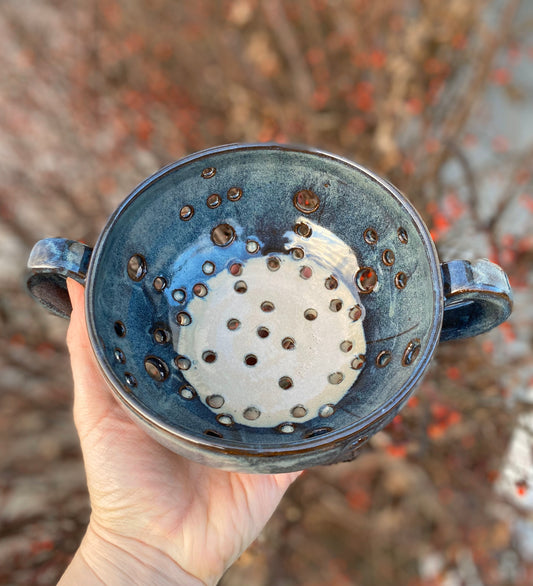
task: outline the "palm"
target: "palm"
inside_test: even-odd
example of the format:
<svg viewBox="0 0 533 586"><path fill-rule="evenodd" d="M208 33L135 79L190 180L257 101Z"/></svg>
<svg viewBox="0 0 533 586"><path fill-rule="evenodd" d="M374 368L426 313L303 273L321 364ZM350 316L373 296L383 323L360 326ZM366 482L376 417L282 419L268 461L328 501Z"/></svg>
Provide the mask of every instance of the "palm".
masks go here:
<svg viewBox="0 0 533 586"><path fill-rule="evenodd" d="M172 453L150 438L131 421L113 398L98 370L88 340L83 312L83 288L68 283L74 309L68 335L76 388L74 414L82 445L93 512L93 520L102 528L118 536L150 543L196 576L210 580L223 572L258 534L274 510L283 494L297 474L273 475L255 475L231 473L202 466ZM209 575L204 574L209 567Z"/></svg>

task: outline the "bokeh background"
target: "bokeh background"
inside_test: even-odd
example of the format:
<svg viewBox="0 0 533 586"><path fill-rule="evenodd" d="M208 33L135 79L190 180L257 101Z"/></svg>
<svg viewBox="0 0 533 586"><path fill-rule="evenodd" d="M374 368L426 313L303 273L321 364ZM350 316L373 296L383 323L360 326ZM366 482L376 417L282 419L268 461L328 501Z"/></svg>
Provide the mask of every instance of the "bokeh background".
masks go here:
<svg viewBox="0 0 533 586"><path fill-rule="evenodd" d="M90 513L78 443L71 417L71 379L65 343L66 321L48 315L23 292L24 266L32 244L41 237L62 236L94 243L109 214L139 182L165 164L200 149L225 143L271 141L306 144L335 152L367 166L396 184L418 208L431 230L442 259L487 257L505 267L515 291L515 310L509 322L478 338L440 345L428 376L402 413L351 463L307 471L289 492L265 530L222 580L222 585L500 586L533 584L533 362L532 347L533 295L533 4L524 0L43 0L1 0L0 15L0 584L53 584L62 573L81 539Z"/></svg>

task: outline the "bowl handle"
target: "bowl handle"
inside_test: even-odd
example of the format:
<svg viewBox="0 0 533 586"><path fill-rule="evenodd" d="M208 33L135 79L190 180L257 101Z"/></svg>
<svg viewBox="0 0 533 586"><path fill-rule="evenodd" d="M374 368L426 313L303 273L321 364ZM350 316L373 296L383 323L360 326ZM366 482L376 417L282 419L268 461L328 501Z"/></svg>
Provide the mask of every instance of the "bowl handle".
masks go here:
<svg viewBox="0 0 533 586"><path fill-rule="evenodd" d="M92 252L91 248L77 241L58 238L49 238L37 242L30 253L27 265L29 272L27 280L27 287L30 294L53 314L66 318L70 317L72 308L65 281L69 277L84 284Z"/></svg>
<svg viewBox="0 0 533 586"><path fill-rule="evenodd" d="M442 263L441 268L443 280L444 302L444 313L440 341L464 338L478 335L496 327L508 318L511 312L513 303L512 293L507 276L503 270L498 266L485 259L470 262L463 260L454 260Z"/></svg>

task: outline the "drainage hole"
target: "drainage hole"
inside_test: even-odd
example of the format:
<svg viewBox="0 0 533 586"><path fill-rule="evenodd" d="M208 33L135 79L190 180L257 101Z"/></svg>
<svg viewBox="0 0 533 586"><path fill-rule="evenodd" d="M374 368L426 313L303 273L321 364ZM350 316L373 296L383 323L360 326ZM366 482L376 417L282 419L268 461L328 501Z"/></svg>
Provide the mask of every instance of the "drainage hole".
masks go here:
<svg viewBox="0 0 533 586"><path fill-rule="evenodd" d="M280 267L280 259L276 257L269 257L267 261L267 266L270 271L277 271Z"/></svg>
<svg viewBox="0 0 533 586"><path fill-rule="evenodd" d="M296 208L300 211L306 214L310 214L318 209L320 202L318 195L312 191L307 189L303 189L295 193L293 199L293 203Z"/></svg>
<svg viewBox="0 0 533 586"><path fill-rule="evenodd" d="M202 266L202 270L206 275L210 275L214 272L216 267L215 267L214 263L213 263L209 261L205 261Z"/></svg>
<svg viewBox="0 0 533 586"><path fill-rule="evenodd" d="M285 423L278 426L278 430L282 433L287 434L293 433L295 429L294 427L295 426L290 423Z"/></svg>
<svg viewBox="0 0 533 586"><path fill-rule="evenodd" d="M407 244L408 242L408 234L404 227L400 227L397 232L399 241L403 244Z"/></svg>
<svg viewBox="0 0 533 586"><path fill-rule="evenodd" d="M167 282L164 277L160 276L159 276L154 279L153 284L154 289L158 292L160 292L167 286Z"/></svg>
<svg viewBox="0 0 533 586"><path fill-rule="evenodd" d="M235 318L232 318L227 321L227 327L230 331L234 331L238 329L239 328L241 324L239 320Z"/></svg>
<svg viewBox="0 0 533 586"><path fill-rule="evenodd" d="M191 400L192 399L196 396L196 392L194 388L188 385L183 385L178 391L181 397L187 400Z"/></svg>
<svg viewBox="0 0 533 586"><path fill-rule="evenodd" d="M258 359L256 355L254 354L249 354L245 356L244 361L247 366L254 366L258 363Z"/></svg>
<svg viewBox="0 0 533 586"><path fill-rule="evenodd" d="M230 245L236 237L235 229L230 225L224 223L219 225L212 229L211 234L211 240L216 246L223 247Z"/></svg>
<svg viewBox="0 0 533 586"><path fill-rule="evenodd" d="M212 350L208 350L204 352L203 351L202 358L205 362L210 364L215 362L217 358L217 354L213 351Z"/></svg>
<svg viewBox="0 0 533 586"><path fill-rule="evenodd" d="M161 344L166 344L170 341L171 337L171 335L169 331L164 328L158 327L160 328L156 328L153 332L153 337L156 343Z"/></svg>
<svg viewBox="0 0 533 586"><path fill-rule="evenodd" d="M191 367L191 363L190 359L185 356L180 355L180 356L175 357L174 362L178 369L183 370L187 370Z"/></svg>
<svg viewBox="0 0 533 586"><path fill-rule="evenodd" d="M221 425L230 426L234 423L233 418L231 415L227 414L219 414L221 415L217 415L216 419Z"/></svg>
<svg viewBox="0 0 533 586"><path fill-rule="evenodd" d="M272 312L275 308L274 304L270 301L265 301L263 302L262 302L260 307L262 311L268 313Z"/></svg>
<svg viewBox="0 0 533 586"><path fill-rule="evenodd" d="M306 279L304 280L310 279L313 273L312 268L308 266L302 266L299 273L301 278Z"/></svg>
<svg viewBox="0 0 533 586"><path fill-rule="evenodd" d="M408 279L407 275L403 272L398 272L395 277L394 282L395 282L395 286L399 289L403 289L406 287Z"/></svg>
<svg viewBox="0 0 533 586"><path fill-rule="evenodd" d="M290 377L286 376L284 376L279 379L278 383L280 388L287 390L293 387L294 385L293 381Z"/></svg>
<svg viewBox="0 0 533 586"><path fill-rule="evenodd" d="M287 350L293 350L295 347L295 341L293 338L289 337L285 337L282 341L282 347Z"/></svg>
<svg viewBox="0 0 533 586"><path fill-rule="evenodd" d="M349 318L354 322L360 319L362 315L362 310L361 306L357 305L356 305L349 309Z"/></svg>
<svg viewBox="0 0 533 586"><path fill-rule="evenodd" d="M194 213L194 209L193 207L189 205L184 205L180 210L180 214L179 212L180 218L181 220L186 221L190 220L193 217Z"/></svg>
<svg viewBox="0 0 533 586"><path fill-rule="evenodd" d="M158 382L164 381L169 375L169 371L168 367L165 362L161 359L157 357L153 356L149 356L145 358L144 364L146 371L151 378Z"/></svg>
<svg viewBox="0 0 533 586"><path fill-rule="evenodd" d="M332 299L330 302L329 309L333 312L339 312L342 308L343 304L342 300L338 299Z"/></svg>
<svg viewBox="0 0 533 586"><path fill-rule="evenodd" d="M341 351L347 353L351 351L353 347L353 346L352 342L348 340L343 340L345 341L341 342L340 347Z"/></svg>
<svg viewBox="0 0 533 586"><path fill-rule="evenodd" d="M210 195L209 195L206 201L208 207L212 209L216 208L217 207L221 204L221 198L219 194L214 193Z"/></svg>
<svg viewBox="0 0 533 586"><path fill-rule="evenodd" d="M185 290L180 288L181 289L176 289L172 291L172 296L175 301L179 303L183 303L185 301L186 297L186 292Z"/></svg>
<svg viewBox="0 0 533 586"><path fill-rule="evenodd" d="M181 326L186 326L190 324L192 320L191 321L191 316L186 312L181 312L177 314L176 318L176 322Z"/></svg>
<svg viewBox="0 0 533 586"><path fill-rule="evenodd" d="M117 362L121 364L123 364L126 362L126 358L124 352L119 348L115 348L114 353L114 357Z"/></svg>
<svg viewBox="0 0 533 586"><path fill-rule="evenodd" d="M304 315L305 319L309 320L307 321L312 321L316 319L318 314L316 309L310 308L309 308L305 310Z"/></svg>
<svg viewBox="0 0 533 586"><path fill-rule="evenodd" d="M126 328L123 322L121 321L116 321L114 324L114 328L115 334L119 337L124 337L126 334Z"/></svg>
<svg viewBox="0 0 533 586"><path fill-rule="evenodd" d="M367 228L364 232L364 239L368 244L373 245L377 243L378 241L378 236L377 231L373 228Z"/></svg>
<svg viewBox="0 0 533 586"><path fill-rule="evenodd" d="M294 226L294 231L300 236L305 238L309 238L311 236L312 232L312 231L311 227L307 224L302 222L303 223L299 223Z"/></svg>
<svg viewBox="0 0 533 586"><path fill-rule="evenodd" d="M325 285L326 289L331 290L337 289L338 285L338 280L332 275L325 280Z"/></svg>
<svg viewBox="0 0 533 586"><path fill-rule="evenodd" d="M233 201L238 201L242 196L243 192L241 188L237 187L231 187L227 192L227 196L228 200Z"/></svg>
<svg viewBox="0 0 533 586"><path fill-rule="evenodd" d="M220 433L209 429L204 431L204 434L208 436L219 438L223 438L223 435Z"/></svg>
<svg viewBox="0 0 533 586"><path fill-rule="evenodd" d="M392 355L390 351L386 350L380 352L376 358L376 366L380 368L384 368L385 367L390 363L392 359Z"/></svg>
<svg viewBox="0 0 533 586"><path fill-rule="evenodd" d="M225 401L224 397L220 395L214 394L216 395L211 395L206 398L206 402L211 408L215 408L216 409L220 408L224 405Z"/></svg>
<svg viewBox="0 0 533 586"><path fill-rule="evenodd" d="M242 273L243 266L239 263L232 263L229 267L229 269L230 273L234 276L240 276Z"/></svg>
<svg viewBox="0 0 533 586"><path fill-rule="evenodd" d="M357 355L359 356L354 357L354 358L351 363L351 368L355 370L361 370L364 365L366 360L366 356L362 354Z"/></svg>
<svg viewBox="0 0 533 586"><path fill-rule="evenodd" d="M126 372L124 375L125 379L126 382L129 387L133 388L137 386L137 381L135 377L130 373Z"/></svg>
<svg viewBox="0 0 533 586"><path fill-rule="evenodd" d="M143 279L147 271L147 267L146 262L143 256L139 254L135 254L128 260L127 267L127 273L130 279L137 282Z"/></svg>
<svg viewBox="0 0 533 586"><path fill-rule="evenodd" d="M261 326L257 329L257 333L260 338L267 338L269 335L270 334L269 329L263 326Z"/></svg>
<svg viewBox="0 0 533 586"><path fill-rule="evenodd" d="M326 404L322 406L321 406L319 410L319 416L325 418L329 417L333 415L335 411L335 406L332 404Z"/></svg>
<svg viewBox="0 0 533 586"><path fill-rule="evenodd" d="M246 243L246 249L250 254L254 254L258 252L260 247L259 248L259 243L253 240L248 240Z"/></svg>
<svg viewBox="0 0 533 586"><path fill-rule="evenodd" d="M373 268L369 267L362 267L357 273L355 277L355 282L358 288L361 293L369 293L373 291L377 284L378 280L377 274Z"/></svg>
<svg viewBox="0 0 533 586"><path fill-rule="evenodd" d="M331 432L334 429L331 427L323 427L321 428L316 428L318 429L311 430L305 433L304 437L307 439L315 437Z"/></svg>
<svg viewBox="0 0 533 586"><path fill-rule="evenodd" d="M395 255L393 251L389 249L387 249L383 251L382 256L382 262L387 266L391 266L394 264L395 260Z"/></svg>
<svg viewBox="0 0 533 586"><path fill-rule="evenodd" d="M254 407L249 407L244 410L243 415L245 419L253 421L254 420L258 419L261 414L260 410Z"/></svg>
<svg viewBox="0 0 533 586"><path fill-rule="evenodd" d="M242 294L246 292L247 290L247 283L241 280L239 281L237 281L234 286L234 289L237 293Z"/></svg>
<svg viewBox="0 0 533 586"><path fill-rule="evenodd" d="M307 409L302 405L297 405L291 409L291 415L296 418L300 418L305 416L307 413Z"/></svg>
<svg viewBox="0 0 533 586"><path fill-rule="evenodd" d="M340 372L334 372L336 373L332 373L328 376L328 380L330 384L332 384L336 385L341 383L344 379L344 375Z"/></svg>
<svg viewBox="0 0 533 586"><path fill-rule="evenodd" d="M290 253L291 253L292 258L296 260L301 260L305 255L303 248L297 247L292 249L291 249Z"/></svg>
<svg viewBox="0 0 533 586"><path fill-rule="evenodd" d="M421 347L420 339L415 339L410 341L405 350L402 359L402 366L410 366L416 359L420 353Z"/></svg>
<svg viewBox="0 0 533 586"><path fill-rule="evenodd" d="M198 283L193 286L193 292L196 296L200 297L204 297L207 295L208 291L206 285L202 283Z"/></svg>

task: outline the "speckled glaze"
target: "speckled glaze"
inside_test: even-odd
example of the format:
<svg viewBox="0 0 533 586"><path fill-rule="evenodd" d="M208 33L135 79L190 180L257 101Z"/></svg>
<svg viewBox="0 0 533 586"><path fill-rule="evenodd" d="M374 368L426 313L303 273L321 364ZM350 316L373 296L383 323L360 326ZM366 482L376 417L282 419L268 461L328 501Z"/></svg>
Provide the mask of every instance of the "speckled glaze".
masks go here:
<svg viewBox="0 0 533 586"><path fill-rule="evenodd" d="M356 164L324 152L272 144L227 146L200 152L164 168L138 186L110 218L93 250L75 241L52 239L38 242L29 259L29 291L51 311L68 317L70 308L64 280L67 275L85 283L88 327L93 348L109 386L130 415L163 445L201 463L230 470L265 473L284 472L353 459L362 445L397 414L428 366L438 341L476 335L501 323L511 313L511 291L503 270L487 261L452 261L441 265L425 225L411 205L393 186Z"/></svg>

